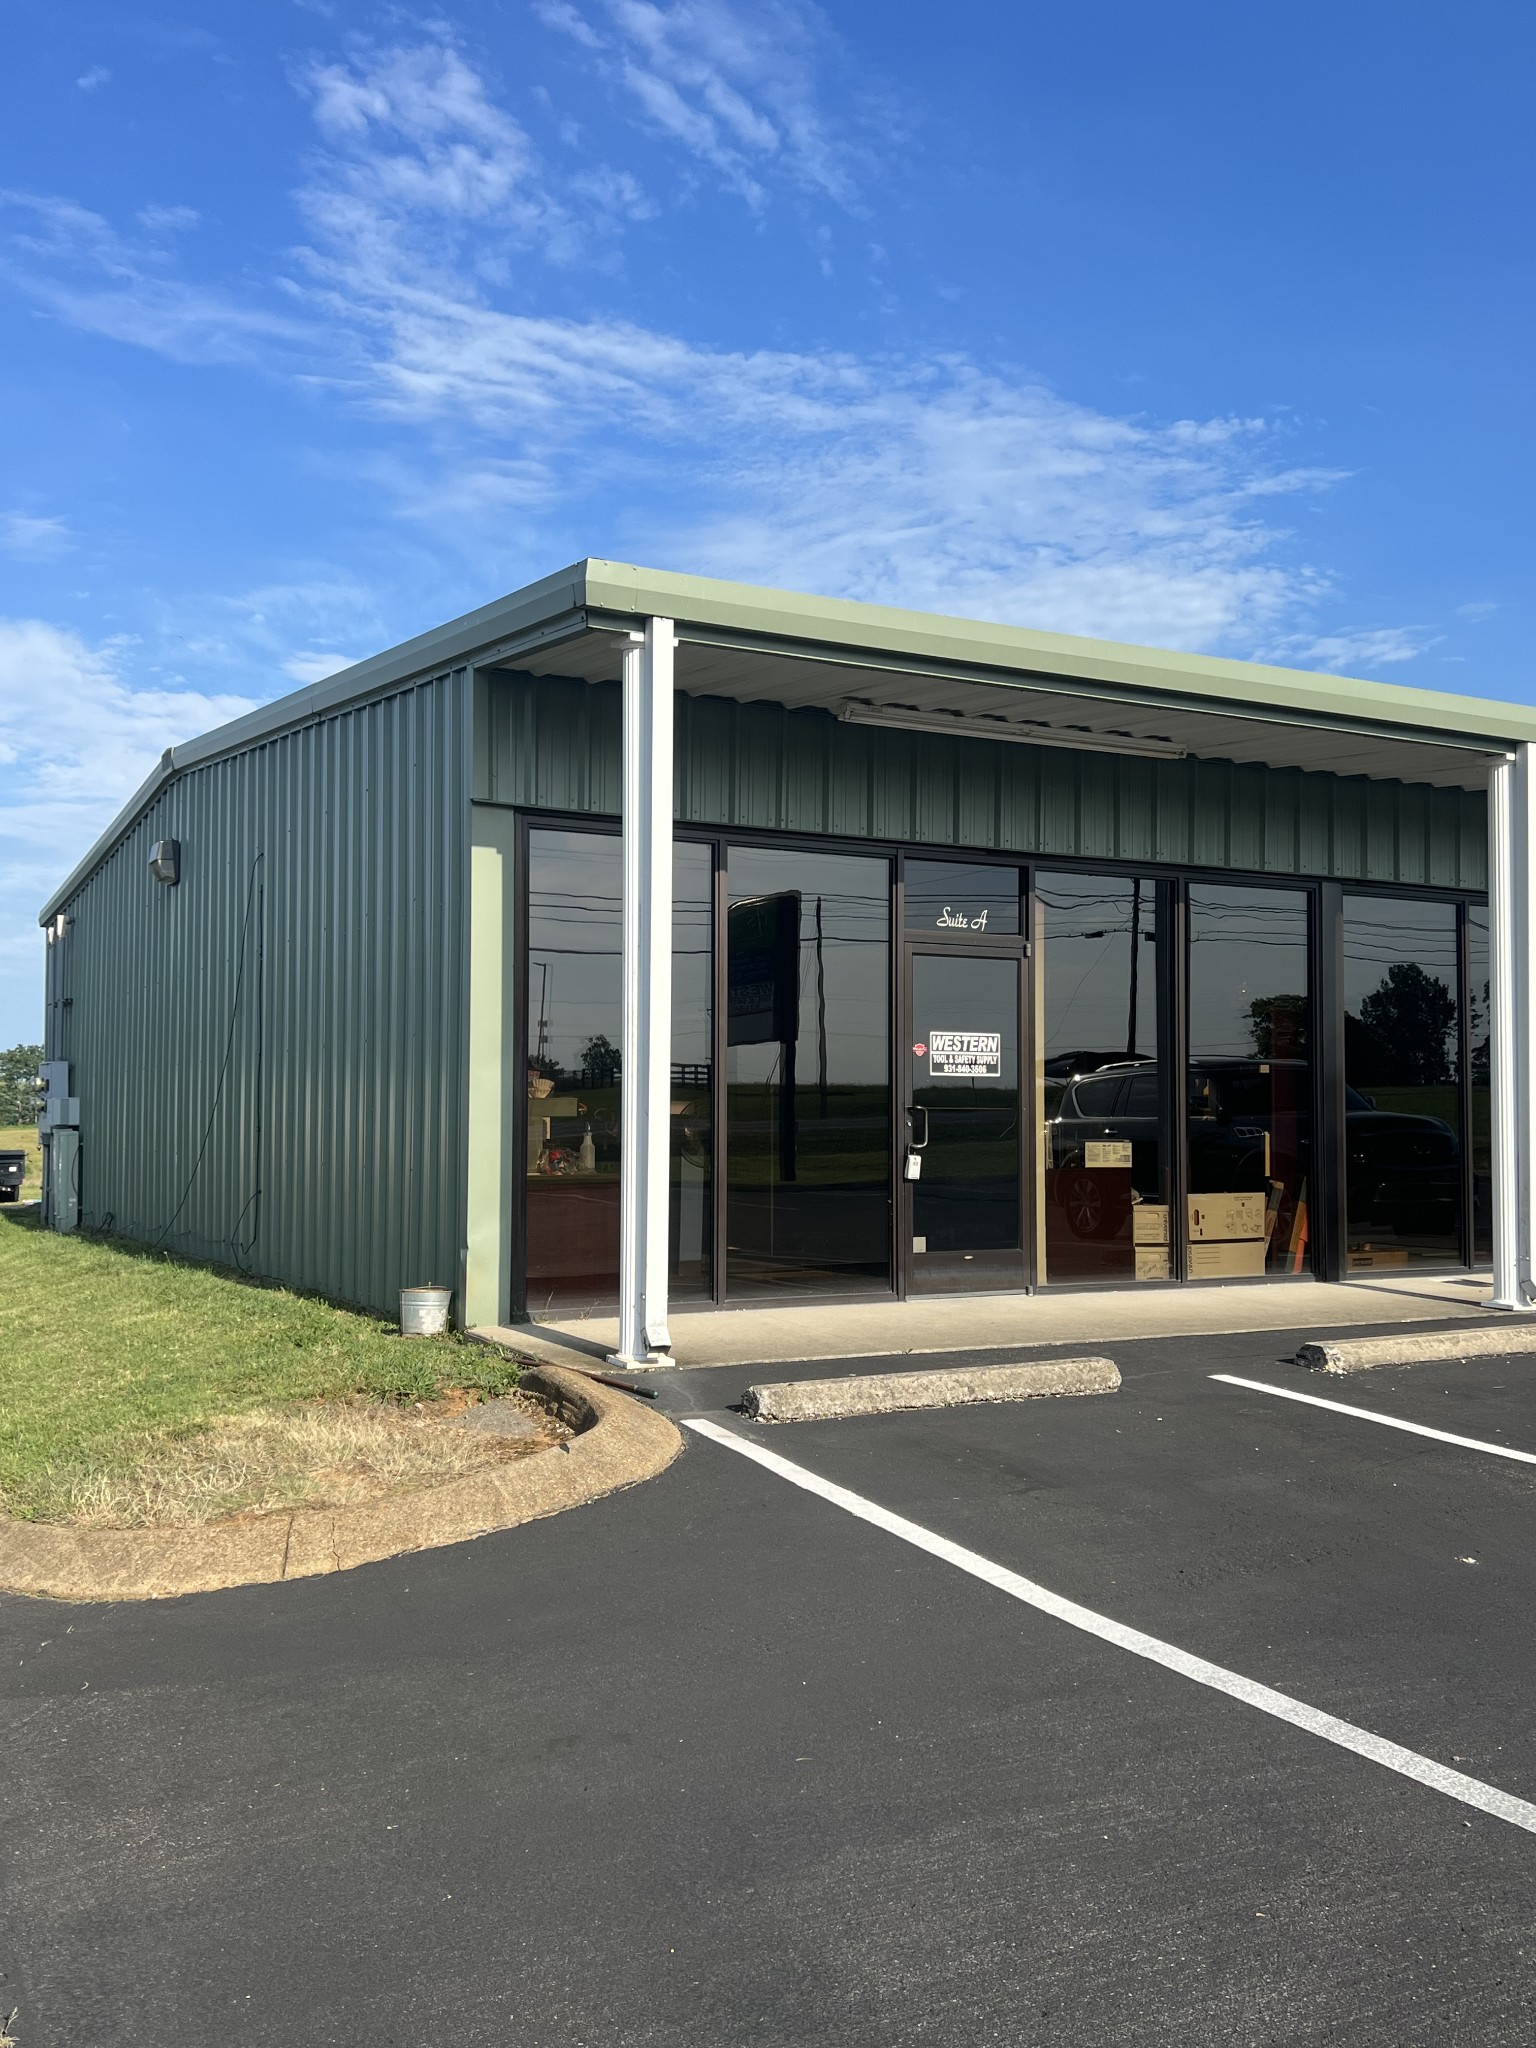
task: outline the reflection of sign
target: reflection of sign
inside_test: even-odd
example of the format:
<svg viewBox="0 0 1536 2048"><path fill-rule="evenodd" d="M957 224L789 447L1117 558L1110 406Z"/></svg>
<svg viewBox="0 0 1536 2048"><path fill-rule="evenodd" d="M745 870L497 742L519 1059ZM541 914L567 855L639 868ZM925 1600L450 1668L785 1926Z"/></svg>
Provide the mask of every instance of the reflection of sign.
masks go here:
<svg viewBox="0 0 1536 2048"><path fill-rule="evenodd" d="M733 903L728 912L727 1044L792 1043L799 1037L799 936L801 901L799 892L793 891Z"/></svg>
<svg viewBox="0 0 1536 2048"><path fill-rule="evenodd" d="M1086 1141L1084 1149L1084 1162L1087 1168L1129 1168L1132 1164L1132 1147L1130 1141Z"/></svg>
<svg viewBox="0 0 1536 2048"><path fill-rule="evenodd" d="M1001 1078L1001 1034L997 1032L934 1030L929 1035L929 1074L934 1077L973 1078Z"/></svg>
<svg viewBox="0 0 1536 2048"><path fill-rule="evenodd" d="M989 912L985 907L970 917L963 912L952 910L949 905L945 905L935 921L935 927L983 931L987 928Z"/></svg>

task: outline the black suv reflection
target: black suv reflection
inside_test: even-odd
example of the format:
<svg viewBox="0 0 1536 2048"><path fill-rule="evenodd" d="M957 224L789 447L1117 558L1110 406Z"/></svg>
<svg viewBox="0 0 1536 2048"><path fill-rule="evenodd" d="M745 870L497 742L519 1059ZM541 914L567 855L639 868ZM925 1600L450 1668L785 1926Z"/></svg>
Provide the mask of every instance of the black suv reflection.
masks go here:
<svg viewBox="0 0 1536 2048"><path fill-rule="evenodd" d="M1188 1073L1190 1193L1264 1191L1268 1176L1287 1179L1306 1172L1310 1141L1310 1073L1305 1061L1214 1059L1192 1063ZM1089 1142L1131 1142L1130 1188L1141 1200L1160 1200L1160 1071L1152 1061L1121 1061L1069 1078L1047 1122L1050 1163L1056 1170L1055 1194L1075 1235L1116 1236L1125 1225L1128 1190L1118 1176L1097 1177L1085 1164ZM1370 1096L1345 1088L1348 1217L1351 1229L1387 1228L1399 1235L1454 1233L1460 1197L1460 1146L1453 1127L1435 1116L1379 1110Z"/></svg>

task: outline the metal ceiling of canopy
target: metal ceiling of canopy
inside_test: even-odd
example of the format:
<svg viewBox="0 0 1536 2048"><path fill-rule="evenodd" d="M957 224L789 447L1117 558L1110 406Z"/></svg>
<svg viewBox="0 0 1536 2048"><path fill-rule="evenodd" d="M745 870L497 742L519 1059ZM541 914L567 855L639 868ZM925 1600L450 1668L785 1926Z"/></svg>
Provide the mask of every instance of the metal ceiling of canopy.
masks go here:
<svg viewBox="0 0 1536 2048"><path fill-rule="evenodd" d="M679 622L675 686L686 694L864 715L873 710L892 723L909 714L930 730L952 717L957 732L1114 752L1117 739L1128 742L1126 752L1157 752L1481 791L1501 748L1468 744L1460 735L1394 732L1365 717L1358 721L1326 719L1276 703L1273 712L1235 707L1230 711L1117 682L1090 683L1030 673L962 673L916 662L893 665L861 652L822 648L799 651L692 628ZM527 673L616 682L621 671L620 631L591 623L585 631L517 657L515 668Z"/></svg>

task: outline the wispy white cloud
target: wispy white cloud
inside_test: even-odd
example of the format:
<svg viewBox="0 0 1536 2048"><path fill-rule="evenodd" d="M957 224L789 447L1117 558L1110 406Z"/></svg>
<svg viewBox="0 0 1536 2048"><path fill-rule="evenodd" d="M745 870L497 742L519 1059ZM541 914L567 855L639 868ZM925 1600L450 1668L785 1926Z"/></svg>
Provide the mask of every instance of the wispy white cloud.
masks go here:
<svg viewBox="0 0 1536 2048"><path fill-rule="evenodd" d="M150 234L177 233L186 231L200 225L201 214L191 206L150 204L141 209L137 216L139 222Z"/></svg>
<svg viewBox="0 0 1536 2048"><path fill-rule="evenodd" d="M33 515L16 512L0 513L0 551L22 561L40 561L54 558L68 550L74 544L66 519L56 515Z"/></svg>
<svg viewBox="0 0 1536 2048"><path fill-rule="evenodd" d="M1289 664L1320 667L1342 674L1362 673L1415 660L1435 646L1439 637L1423 627L1375 627L1315 636L1291 635L1271 650L1271 657Z"/></svg>
<svg viewBox="0 0 1536 2048"><path fill-rule="evenodd" d="M298 684L311 684L324 680L351 665L355 657L332 653L300 652L286 659L282 665L287 676Z"/></svg>
<svg viewBox="0 0 1536 2048"><path fill-rule="evenodd" d="M135 669L184 688L187 675L228 678L265 699L282 692L291 682L310 683L349 665L354 656L342 650L352 647L375 648L386 629L376 597L359 580L341 575L314 575L287 581L273 581L241 592L183 596L148 608L152 644L139 650Z"/></svg>
<svg viewBox="0 0 1536 2048"><path fill-rule="evenodd" d="M108 68L95 64L75 80L76 88L87 93L93 92L109 81L112 75Z"/></svg>
<svg viewBox="0 0 1536 2048"><path fill-rule="evenodd" d="M123 673L123 648L112 643L94 644L45 620L0 619L0 972L35 977L39 954L35 912L75 856L101 831L165 748L252 709L249 697L170 687L133 688Z"/></svg>
<svg viewBox="0 0 1536 2048"><path fill-rule="evenodd" d="M536 0L536 12L546 26L568 36L589 53L610 83L627 97L642 126L706 166L756 209L765 205L770 185L784 185L852 206L871 155L866 124L854 113L835 121L825 108L824 78L842 59L838 40L821 10L797 0L597 0L587 13L565 0Z"/></svg>
<svg viewBox="0 0 1536 2048"><path fill-rule="evenodd" d="M103 220L60 202L32 201L31 259L45 279L71 265L95 278L81 305L55 295L56 310L184 360L195 345L219 361L240 350L270 369L302 365L345 403L409 432L365 459L400 509L434 530L501 532L511 518L560 509L577 523L593 513L630 552L732 576L1081 631L1245 653L1286 640L1299 660L1408 660L1418 639L1406 628L1326 641L1302 628L1329 589L1276 516L1286 501L1337 482L1337 472L1297 465L1289 427L1252 419L1160 420L1079 405L1022 372L964 357L717 349L621 317L555 318L530 310L529 256L568 258L591 228L573 186L556 187L528 136L447 32L403 45L364 45L299 75L321 138L297 198L311 235L281 316L264 301L220 299L201 329L199 292L167 257L126 245ZM658 7L647 0L604 0L601 15L547 13L571 34L602 37L604 48L712 64L743 98L741 110L699 72L689 88L745 162L800 151L802 177L815 157L810 114L792 124L782 107L813 101L806 40L824 31L809 12L736 14L721 0ZM325 660L325 648L369 645L363 614L307 621L291 614L264 645L276 666ZM215 660L232 626L232 612L190 642ZM610 215L644 196L614 187L597 209ZM162 332L144 308L169 307Z"/></svg>
<svg viewBox="0 0 1536 2048"><path fill-rule="evenodd" d="M359 45L349 60L310 64L294 80L310 101L324 147L298 197L321 248L305 252L313 272L329 273L328 249L348 246L378 269L424 276L458 267L470 284L505 285L516 257L530 250L559 265L587 258L622 221L646 217L651 205L633 175L591 160L568 176L546 166L524 127L496 103L487 84L444 28L439 39L399 46Z"/></svg>
<svg viewBox="0 0 1536 2048"><path fill-rule="evenodd" d="M15 223L0 250L0 266L34 301L74 327L148 349L181 363L271 364L278 355L288 361L316 336L306 321L238 293L187 281L175 271L165 250L150 239L126 237L100 215L67 199L0 189L0 206Z"/></svg>
<svg viewBox="0 0 1536 2048"><path fill-rule="evenodd" d="M627 534L632 552L666 556L703 570L881 600L1204 647L1252 644L1320 594L1324 578L1294 561L1267 507L1333 479L1292 463L1286 433L1255 420L1157 421L1118 417L1067 400L1025 375L984 368L967 359L711 349L624 319L555 319L509 308L467 241L447 264L441 238L422 235L448 202L462 221L487 174L458 167L446 182L434 167L487 137L521 168L524 144L505 142L457 51L440 68L414 55L326 77L324 124L349 150L317 161L301 203L316 228L310 274L353 340L353 399L430 437L431 461L388 463L401 508L436 525L455 501L466 519L571 502L573 477L587 495L638 488L647 511ZM407 114L404 103L423 80L428 114Z"/></svg>
<svg viewBox="0 0 1536 2048"><path fill-rule="evenodd" d="M27 770L23 787L10 786L0 798L0 830L15 835L51 825L60 810L84 804L97 816L136 786L165 747L250 710L251 698L178 687L133 687L125 677L122 645L109 642L92 645L79 635L38 619L0 619L0 748L6 765Z"/></svg>

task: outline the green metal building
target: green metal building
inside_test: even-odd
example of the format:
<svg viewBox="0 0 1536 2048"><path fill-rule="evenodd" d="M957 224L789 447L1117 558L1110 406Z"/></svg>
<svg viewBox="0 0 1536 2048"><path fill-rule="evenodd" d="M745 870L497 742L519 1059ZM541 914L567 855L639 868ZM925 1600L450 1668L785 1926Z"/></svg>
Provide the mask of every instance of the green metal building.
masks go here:
<svg viewBox="0 0 1536 2048"><path fill-rule="evenodd" d="M1536 716L1520 707L778 592L588 560L171 752L46 906L49 1214L387 1310L403 1285L451 1284L466 1324L620 1311L622 1358L665 1351L670 1312L751 1301L1347 1277L1352 1271L1493 1266L1501 1305L1528 1308L1533 1288L1529 766Z"/></svg>

